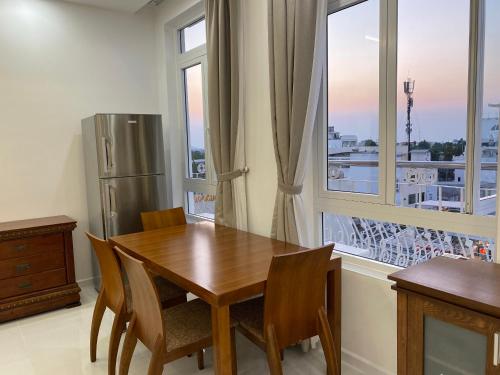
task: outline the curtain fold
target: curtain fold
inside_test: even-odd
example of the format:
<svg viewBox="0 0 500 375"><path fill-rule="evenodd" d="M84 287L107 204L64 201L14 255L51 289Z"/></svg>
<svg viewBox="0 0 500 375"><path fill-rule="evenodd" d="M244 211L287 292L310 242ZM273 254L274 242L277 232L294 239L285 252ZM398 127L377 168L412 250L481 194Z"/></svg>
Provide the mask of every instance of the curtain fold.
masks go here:
<svg viewBox="0 0 500 375"><path fill-rule="evenodd" d="M208 108L209 130L212 156L217 177L217 188L215 208L215 223L246 230L247 224L246 191L245 175L248 170L245 164L244 135L244 127L242 105L241 65L242 60L242 32L239 0L206 0L205 5L206 17L208 72L207 76L208 86Z"/></svg>
<svg viewBox="0 0 500 375"><path fill-rule="evenodd" d="M326 34L327 0L268 0L269 55L272 123L273 140L278 173L278 189L276 197L271 234L273 238L299 244L307 244L307 233L304 220L305 214L301 195L305 173L305 168L309 151L316 116L326 49Z"/></svg>

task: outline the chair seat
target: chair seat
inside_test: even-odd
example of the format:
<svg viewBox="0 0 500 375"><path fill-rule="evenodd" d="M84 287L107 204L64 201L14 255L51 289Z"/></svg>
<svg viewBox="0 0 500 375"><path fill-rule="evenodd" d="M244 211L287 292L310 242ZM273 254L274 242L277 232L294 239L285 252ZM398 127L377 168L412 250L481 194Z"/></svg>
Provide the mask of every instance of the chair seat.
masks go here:
<svg viewBox="0 0 500 375"><path fill-rule="evenodd" d="M191 301L177 305L173 307L163 310L163 317L165 321L167 348L167 352L193 344L202 340L212 337L211 312L210 305L199 299L196 299ZM236 323L231 320L231 327L235 327Z"/></svg>
<svg viewBox="0 0 500 375"><path fill-rule="evenodd" d="M171 282L158 275L152 274L152 277L159 294L160 300L162 303L166 301L185 296L187 292L183 289ZM126 298L127 306L127 311L130 312L132 311L132 300L130 286L128 280L124 278L125 282L124 282Z"/></svg>
<svg viewBox="0 0 500 375"><path fill-rule="evenodd" d="M262 342L264 342L263 330L264 322L264 297L258 297L231 306L230 310L231 316L239 325L243 329Z"/></svg>

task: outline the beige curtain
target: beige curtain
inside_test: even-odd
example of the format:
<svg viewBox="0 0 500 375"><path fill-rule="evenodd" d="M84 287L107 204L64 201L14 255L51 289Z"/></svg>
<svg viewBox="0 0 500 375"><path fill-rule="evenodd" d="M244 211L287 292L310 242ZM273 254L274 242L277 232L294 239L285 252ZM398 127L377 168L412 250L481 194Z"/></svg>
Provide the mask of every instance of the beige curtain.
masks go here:
<svg viewBox="0 0 500 375"><path fill-rule="evenodd" d="M326 34L327 0L268 0L269 22L269 48L272 128L278 174L278 187L273 218L272 237L292 243L303 244L307 242L307 234L303 221L305 216L301 194L304 180L306 160L311 143L319 96L324 56L326 49Z"/></svg>
<svg viewBox="0 0 500 375"><path fill-rule="evenodd" d="M206 0L205 4L207 33L208 81L208 108L211 150L217 178L217 194L215 208L215 221L219 224L245 229L247 225L246 193L245 186L245 174L248 170L245 165L243 112L242 107L242 85L240 85L240 77L242 58L242 50L240 41L242 34L239 0Z"/></svg>

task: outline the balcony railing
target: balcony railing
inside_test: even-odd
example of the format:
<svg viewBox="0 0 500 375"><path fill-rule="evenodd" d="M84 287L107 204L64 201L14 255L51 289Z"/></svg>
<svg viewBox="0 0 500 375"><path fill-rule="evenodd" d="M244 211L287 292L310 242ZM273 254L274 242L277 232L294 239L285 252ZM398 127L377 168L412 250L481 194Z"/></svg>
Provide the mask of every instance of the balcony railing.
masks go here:
<svg viewBox="0 0 500 375"><path fill-rule="evenodd" d="M486 238L413 226L378 221L355 217L331 214L324 214L324 243L335 243L335 248L340 251L403 267L423 262L439 255L446 254L460 255L469 258L478 258L488 261L492 261L495 254L495 244L493 239Z"/></svg>
<svg viewBox="0 0 500 375"><path fill-rule="evenodd" d="M433 168L442 169L466 169L466 162L438 161L405 161L399 160L395 162L397 167L406 168L416 168L429 169ZM328 158L328 162L329 166L354 166L379 167L379 160L357 160L336 158L332 159ZM481 170L497 170L497 162L481 162Z"/></svg>
<svg viewBox="0 0 500 375"><path fill-rule="evenodd" d="M445 182L429 181L398 181L396 187L398 198L397 203L402 206L459 212L465 212L465 187ZM351 167L379 167L379 160L356 160L337 158L328 160L329 180L328 186L329 190L346 191L366 193L377 193L378 180L363 179L348 177L338 177L334 176L336 170ZM443 161L404 161L398 160L395 165L399 168L413 169L419 171L433 169L463 170L467 167L465 162ZM479 201L474 210L477 215L490 215L496 211L496 189L491 187L480 187L479 192ZM481 171L497 171L497 162L481 162ZM405 203L399 193L406 188L406 195L412 195L414 200L410 203L408 197Z"/></svg>

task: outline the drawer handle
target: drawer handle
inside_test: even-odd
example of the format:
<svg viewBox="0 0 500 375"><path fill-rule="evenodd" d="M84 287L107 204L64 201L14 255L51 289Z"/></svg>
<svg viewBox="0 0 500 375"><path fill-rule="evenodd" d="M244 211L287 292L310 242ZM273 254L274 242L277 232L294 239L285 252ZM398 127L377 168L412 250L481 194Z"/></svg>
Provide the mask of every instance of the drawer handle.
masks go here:
<svg viewBox="0 0 500 375"><path fill-rule="evenodd" d="M24 264L20 264L16 265L16 273L20 273L28 271L31 267L32 266L28 263Z"/></svg>
<svg viewBox="0 0 500 375"><path fill-rule="evenodd" d="M22 289L27 289L32 287L32 284L29 282L24 282L18 285L18 287Z"/></svg>
<svg viewBox="0 0 500 375"><path fill-rule="evenodd" d="M21 245L16 245L14 248L14 250L20 252L26 250L26 246L27 248L26 244L19 244Z"/></svg>

